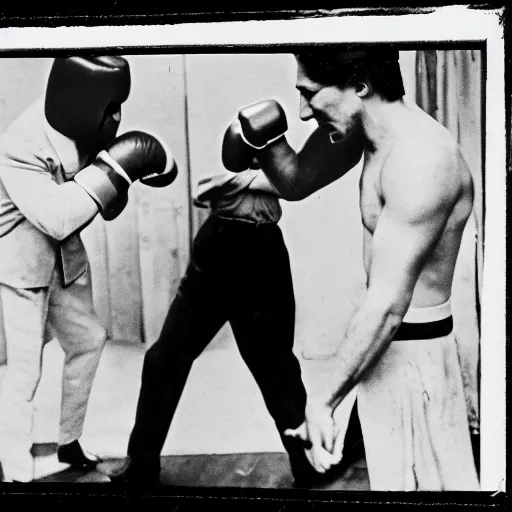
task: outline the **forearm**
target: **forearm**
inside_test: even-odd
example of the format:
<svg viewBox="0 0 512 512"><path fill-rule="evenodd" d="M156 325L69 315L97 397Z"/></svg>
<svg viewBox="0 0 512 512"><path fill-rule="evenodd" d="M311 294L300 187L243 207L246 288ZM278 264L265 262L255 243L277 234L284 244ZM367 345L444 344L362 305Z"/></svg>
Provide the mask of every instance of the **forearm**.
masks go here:
<svg viewBox="0 0 512 512"><path fill-rule="evenodd" d="M86 227L99 212L98 206L86 191L75 182L71 181L58 186L58 190L47 191L30 206L30 218L27 217L36 227L55 239L60 241L63 240L72 234L80 231Z"/></svg>
<svg viewBox="0 0 512 512"><path fill-rule="evenodd" d="M12 201L29 222L46 234L59 241L84 228L94 217L98 212L98 208L95 202L84 189L74 182L67 182L60 185L43 175L32 174L28 176L21 173L11 172L2 174L2 180Z"/></svg>
<svg viewBox="0 0 512 512"><path fill-rule="evenodd" d="M335 383L322 399L334 410L337 406L380 358L388 347L397 329L402 322L403 312L394 310L394 308L380 305L372 305L369 300L365 300L354 315L350 322L344 338L338 349L336 369L334 375Z"/></svg>
<svg viewBox="0 0 512 512"><path fill-rule="evenodd" d="M363 141L359 138L354 136L332 144L326 131L318 127L308 138L298 153L293 150L284 137L259 152L258 157L261 167L271 182L285 200L292 201L302 200L322 188L337 180L356 166L363 156Z"/></svg>
<svg viewBox="0 0 512 512"><path fill-rule="evenodd" d="M301 200L309 195L309 181L308 177L303 175L299 172L298 157L284 137L258 153L258 160L264 173L272 185L283 199L290 201Z"/></svg>

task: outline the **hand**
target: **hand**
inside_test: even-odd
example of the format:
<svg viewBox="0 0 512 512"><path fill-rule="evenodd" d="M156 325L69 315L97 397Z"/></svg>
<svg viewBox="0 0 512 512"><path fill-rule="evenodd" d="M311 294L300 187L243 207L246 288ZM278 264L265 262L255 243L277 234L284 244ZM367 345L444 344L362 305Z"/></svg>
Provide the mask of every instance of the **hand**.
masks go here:
<svg viewBox="0 0 512 512"><path fill-rule="evenodd" d="M305 453L309 461L317 472L324 473L341 460L341 453L343 446L343 436L339 436L334 422L332 409L320 401L315 401L309 400L306 409L306 421L295 429L287 429L283 434L300 439L306 444Z"/></svg>

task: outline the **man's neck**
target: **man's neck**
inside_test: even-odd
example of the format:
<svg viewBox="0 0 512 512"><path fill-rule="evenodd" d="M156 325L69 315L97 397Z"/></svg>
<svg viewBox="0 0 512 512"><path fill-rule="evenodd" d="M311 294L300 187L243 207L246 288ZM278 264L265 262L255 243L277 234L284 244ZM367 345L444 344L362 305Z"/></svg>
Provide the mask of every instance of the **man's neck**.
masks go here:
<svg viewBox="0 0 512 512"><path fill-rule="evenodd" d="M365 134L367 151L371 153L376 153L394 144L396 140L404 131L409 129L409 122L411 118L411 110L401 99L393 102L386 101L379 97L374 96L366 100L362 120L363 129Z"/></svg>

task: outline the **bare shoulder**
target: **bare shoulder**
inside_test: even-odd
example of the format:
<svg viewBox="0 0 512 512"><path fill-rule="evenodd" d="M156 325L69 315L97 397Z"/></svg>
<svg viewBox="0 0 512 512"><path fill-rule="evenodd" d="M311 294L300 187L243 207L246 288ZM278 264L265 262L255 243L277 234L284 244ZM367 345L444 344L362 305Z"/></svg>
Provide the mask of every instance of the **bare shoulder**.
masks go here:
<svg viewBox="0 0 512 512"><path fill-rule="evenodd" d="M462 193L469 174L458 144L445 128L435 126L405 134L394 146L390 152L382 169L381 180L382 193L385 201L399 204L401 209L412 211L419 211L453 206Z"/></svg>

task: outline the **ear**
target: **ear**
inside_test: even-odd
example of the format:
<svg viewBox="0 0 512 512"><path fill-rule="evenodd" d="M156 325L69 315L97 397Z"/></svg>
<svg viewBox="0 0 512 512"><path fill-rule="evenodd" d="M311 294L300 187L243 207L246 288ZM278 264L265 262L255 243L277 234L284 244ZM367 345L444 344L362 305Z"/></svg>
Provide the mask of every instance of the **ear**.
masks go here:
<svg viewBox="0 0 512 512"><path fill-rule="evenodd" d="M367 82L358 82L356 85L356 93L359 97L364 98L370 96L372 91L371 85Z"/></svg>

